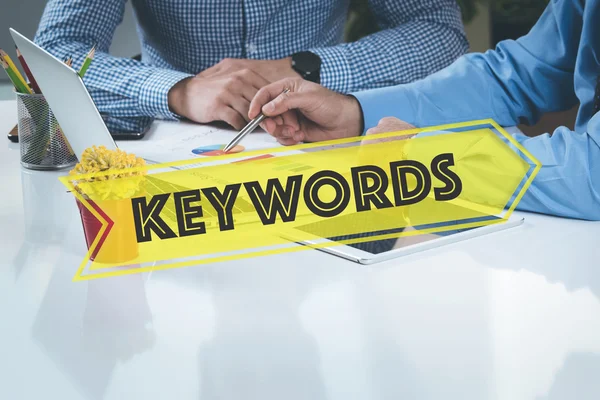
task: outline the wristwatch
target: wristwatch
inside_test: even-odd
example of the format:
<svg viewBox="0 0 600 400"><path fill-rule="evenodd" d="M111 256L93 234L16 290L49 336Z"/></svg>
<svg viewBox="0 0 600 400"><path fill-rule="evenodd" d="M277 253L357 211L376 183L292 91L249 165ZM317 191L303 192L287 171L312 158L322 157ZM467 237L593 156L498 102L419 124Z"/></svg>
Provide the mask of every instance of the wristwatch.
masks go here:
<svg viewBox="0 0 600 400"><path fill-rule="evenodd" d="M316 83L320 83L320 76L321 60L318 55L307 51L295 53L291 56L292 62L292 67L297 73L301 75L303 79Z"/></svg>

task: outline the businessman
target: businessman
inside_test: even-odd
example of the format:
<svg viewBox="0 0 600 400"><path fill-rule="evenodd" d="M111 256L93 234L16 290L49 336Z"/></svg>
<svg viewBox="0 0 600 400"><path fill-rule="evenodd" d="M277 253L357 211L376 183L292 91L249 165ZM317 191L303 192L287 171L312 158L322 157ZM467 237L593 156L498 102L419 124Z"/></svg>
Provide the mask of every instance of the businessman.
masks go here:
<svg viewBox="0 0 600 400"><path fill-rule="evenodd" d="M98 44L95 59L85 77L85 82L100 111L135 130L136 117L170 119L185 118L201 123L224 121L238 129L246 123L249 103L257 91L266 84L287 77L302 77L335 91L346 92L414 81L448 65L468 50L458 6L454 0L370 0L369 4L382 30L353 43L341 43L348 12L348 0L239 0L208 1L204 0L132 0L142 48L142 61L114 57L108 54L115 29L122 20L126 0L49 0L34 41L59 58L74 57L74 67L78 68L92 45Z"/></svg>
<svg viewBox="0 0 600 400"><path fill-rule="evenodd" d="M541 18L528 34L520 39L501 42L494 51L465 55L448 67L422 80L409 84L360 92L346 96L294 79L280 81L261 89L251 103L249 117L255 117L261 110L270 117L263 122L263 127L283 144L290 145L303 141L320 141L364 134L369 129L373 132L402 130L412 126L423 127L472 120L492 118L501 125L510 126L519 123L534 123L543 113L569 109L580 102L575 131L560 126L552 133L530 138L521 134L513 136L544 165L519 204L519 209L581 219L600 220L600 30L600 0L551 0ZM292 92L278 97L283 87L289 87Z"/></svg>

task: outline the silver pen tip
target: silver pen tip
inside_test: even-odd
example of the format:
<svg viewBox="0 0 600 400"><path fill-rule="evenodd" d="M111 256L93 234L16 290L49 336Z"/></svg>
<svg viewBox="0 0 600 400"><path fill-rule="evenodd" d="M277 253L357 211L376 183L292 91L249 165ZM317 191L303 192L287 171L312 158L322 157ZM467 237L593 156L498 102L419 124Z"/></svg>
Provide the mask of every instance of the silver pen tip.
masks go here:
<svg viewBox="0 0 600 400"><path fill-rule="evenodd" d="M225 153L229 152L237 143L242 138L249 132L245 130L250 128L250 132L256 128L256 126L266 117L262 114L255 118L246 125L240 132L229 144L224 147L222 151ZM290 92L290 88L285 88L282 93L286 93Z"/></svg>

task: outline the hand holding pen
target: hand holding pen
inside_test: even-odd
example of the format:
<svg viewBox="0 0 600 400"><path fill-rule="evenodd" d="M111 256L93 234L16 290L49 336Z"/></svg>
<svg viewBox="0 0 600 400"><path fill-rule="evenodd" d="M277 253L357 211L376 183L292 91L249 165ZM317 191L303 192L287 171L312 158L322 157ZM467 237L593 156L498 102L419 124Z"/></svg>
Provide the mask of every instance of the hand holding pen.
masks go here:
<svg viewBox="0 0 600 400"><path fill-rule="evenodd" d="M262 113L256 117L249 122L224 148L223 151L226 153L236 146L244 137L254 131L263 121L267 117ZM289 92L289 88L285 88L281 94L285 94Z"/></svg>
<svg viewBox="0 0 600 400"><path fill-rule="evenodd" d="M298 78L289 78L268 85L259 90L251 102L248 116L253 119L261 114L266 116L262 124L263 128L283 145L293 145L303 142L311 142L324 141L359 136L362 132L363 119L362 111L357 99L352 96L340 94L327 89L320 85ZM283 88L289 88L289 93L281 95Z"/></svg>

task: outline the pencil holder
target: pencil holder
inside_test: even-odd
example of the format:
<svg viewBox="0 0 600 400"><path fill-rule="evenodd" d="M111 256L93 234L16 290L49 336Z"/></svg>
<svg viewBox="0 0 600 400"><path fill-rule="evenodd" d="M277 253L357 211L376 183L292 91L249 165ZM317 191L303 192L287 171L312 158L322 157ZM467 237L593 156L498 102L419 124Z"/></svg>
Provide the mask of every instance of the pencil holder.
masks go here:
<svg viewBox="0 0 600 400"><path fill-rule="evenodd" d="M22 165L26 168L40 170L55 170L74 166L77 162L77 158L62 131L44 96L40 94L32 94L16 93L17 97L18 117L18 132Z"/></svg>

